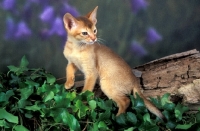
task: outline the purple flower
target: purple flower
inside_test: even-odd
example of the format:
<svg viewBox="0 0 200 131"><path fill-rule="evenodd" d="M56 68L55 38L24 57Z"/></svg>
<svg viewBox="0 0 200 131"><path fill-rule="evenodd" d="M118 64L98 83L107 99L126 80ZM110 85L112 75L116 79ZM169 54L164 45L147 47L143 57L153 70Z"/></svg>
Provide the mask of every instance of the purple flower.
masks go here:
<svg viewBox="0 0 200 131"><path fill-rule="evenodd" d="M29 1L34 3L38 3L42 0L29 0Z"/></svg>
<svg viewBox="0 0 200 131"><path fill-rule="evenodd" d="M22 18L28 22L30 22L33 17L32 18L33 13L32 10L33 12L31 5L31 3L30 2L26 2L23 8L23 12L21 12L22 15L20 16L24 17Z"/></svg>
<svg viewBox="0 0 200 131"><path fill-rule="evenodd" d="M42 40L44 40L48 38L49 36L49 30L45 28L41 30L39 34Z"/></svg>
<svg viewBox="0 0 200 131"><path fill-rule="evenodd" d="M153 28L151 27L147 30L146 35L146 41L151 44L155 43L162 40L162 36Z"/></svg>
<svg viewBox="0 0 200 131"><path fill-rule="evenodd" d="M36 3L36 4L40 4L40 7L42 4L42 8L43 7L49 4L49 0L29 0L29 2Z"/></svg>
<svg viewBox="0 0 200 131"><path fill-rule="evenodd" d="M79 13L76 8L70 5L65 3L63 6L63 8L61 8L61 16L64 16L65 13L69 13L73 16L75 17L79 16Z"/></svg>
<svg viewBox="0 0 200 131"><path fill-rule="evenodd" d="M4 37L6 40L11 39L14 37L15 28L15 24L12 18L10 17L9 16L6 20L6 31Z"/></svg>
<svg viewBox="0 0 200 131"><path fill-rule="evenodd" d="M4 0L2 4L3 9L6 10L13 10L14 9L16 0Z"/></svg>
<svg viewBox="0 0 200 131"><path fill-rule="evenodd" d="M51 6L47 6L40 15L41 16L39 16L42 21L45 22L51 23L54 18L54 8Z"/></svg>
<svg viewBox="0 0 200 131"><path fill-rule="evenodd" d="M37 4L41 2L42 1L46 1L44 0L29 0L30 2L37 3Z"/></svg>
<svg viewBox="0 0 200 131"><path fill-rule="evenodd" d="M59 36L66 36L66 31L65 31L62 19L59 17L57 17L54 21L52 25L52 27L49 32L49 35L54 35L55 34Z"/></svg>
<svg viewBox="0 0 200 131"><path fill-rule="evenodd" d="M23 21L22 21L18 23L16 32L15 33L15 38L19 39L20 38L24 38L30 36L32 32L31 31L28 27L26 23Z"/></svg>
<svg viewBox="0 0 200 131"><path fill-rule="evenodd" d="M147 55L147 51L143 48L145 47L142 47L142 45L136 41L133 41L131 44L131 51L136 55L140 57Z"/></svg>
<svg viewBox="0 0 200 131"><path fill-rule="evenodd" d="M136 15L140 10L145 9L146 9L147 5L148 7L148 2L147 4L146 0L131 0L131 4L132 10Z"/></svg>

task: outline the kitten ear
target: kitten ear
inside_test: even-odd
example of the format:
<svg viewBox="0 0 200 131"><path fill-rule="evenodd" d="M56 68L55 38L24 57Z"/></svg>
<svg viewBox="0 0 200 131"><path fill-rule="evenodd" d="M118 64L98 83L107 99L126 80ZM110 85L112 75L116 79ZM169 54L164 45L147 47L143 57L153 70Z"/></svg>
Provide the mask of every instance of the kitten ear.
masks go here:
<svg viewBox="0 0 200 131"><path fill-rule="evenodd" d="M88 13L86 16L95 24L97 23L97 18L96 20L98 6L96 6L94 10Z"/></svg>
<svg viewBox="0 0 200 131"><path fill-rule="evenodd" d="M67 30L71 30L71 29L76 27L77 26L77 22L76 20L71 14L67 13L66 13L63 18L64 25Z"/></svg>

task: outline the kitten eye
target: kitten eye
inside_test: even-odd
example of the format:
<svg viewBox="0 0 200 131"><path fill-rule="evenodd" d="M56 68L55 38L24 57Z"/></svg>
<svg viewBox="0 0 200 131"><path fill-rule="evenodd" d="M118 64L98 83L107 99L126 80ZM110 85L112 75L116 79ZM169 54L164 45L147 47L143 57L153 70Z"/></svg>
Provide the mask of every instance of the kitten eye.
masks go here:
<svg viewBox="0 0 200 131"><path fill-rule="evenodd" d="M94 32L95 33L98 31L95 29Z"/></svg>
<svg viewBox="0 0 200 131"><path fill-rule="evenodd" d="M82 32L82 35L88 35L88 33L86 32Z"/></svg>

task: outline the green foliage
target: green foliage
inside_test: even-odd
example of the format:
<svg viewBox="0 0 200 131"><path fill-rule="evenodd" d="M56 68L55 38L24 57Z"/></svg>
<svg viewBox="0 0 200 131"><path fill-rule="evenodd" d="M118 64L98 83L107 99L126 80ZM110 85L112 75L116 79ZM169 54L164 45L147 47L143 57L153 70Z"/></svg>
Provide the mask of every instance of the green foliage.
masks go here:
<svg viewBox="0 0 200 131"><path fill-rule="evenodd" d="M195 114L186 114L188 107L178 104L176 105L169 101L169 94L166 94L160 98L157 99L153 98L151 100L163 113L167 120L166 124L147 110L142 99L138 95L135 99L131 94L131 104L126 113L116 117L117 109L116 104L111 100L104 100L100 98L96 98L92 92L87 91L82 93L78 93L74 90L65 90L63 85L57 84L54 76L42 69L28 69L28 62L25 57L23 57L19 66L8 66L9 70L7 74L0 74L0 129L5 131L9 130L20 131L38 130L49 131L51 130L56 131L79 131L83 130L94 131L111 131L115 130L124 131L135 131L140 130L157 131L170 129L173 130L200 130L200 111Z"/></svg>

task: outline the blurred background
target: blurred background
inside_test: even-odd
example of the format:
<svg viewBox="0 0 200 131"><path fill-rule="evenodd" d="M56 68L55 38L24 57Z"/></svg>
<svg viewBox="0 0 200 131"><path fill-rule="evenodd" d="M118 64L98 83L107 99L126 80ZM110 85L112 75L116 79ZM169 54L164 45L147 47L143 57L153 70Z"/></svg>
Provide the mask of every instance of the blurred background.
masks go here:
<svg viewBox="0 0 200 131"><path fill-rule="evenodd" d="M39 68L44 68L58 78L65 77L65 68L67 64L67 60L64 58L63 49L66 39L67 39L62 20L63 15L68 12L75 16L83 15L94 9L97 5L99 6L97 18L98 38L100 38L101 42L109 47L116 52L123 58L124 58L131 67L135 67L155 59L175 53L181 52L196 48L198 50L200 50L200 0L126 0L48 0L0 0L0 72L5 72L8 70L7 65L18 65L22 57L25 55L30 63L28 67Z"/></svg>

